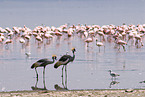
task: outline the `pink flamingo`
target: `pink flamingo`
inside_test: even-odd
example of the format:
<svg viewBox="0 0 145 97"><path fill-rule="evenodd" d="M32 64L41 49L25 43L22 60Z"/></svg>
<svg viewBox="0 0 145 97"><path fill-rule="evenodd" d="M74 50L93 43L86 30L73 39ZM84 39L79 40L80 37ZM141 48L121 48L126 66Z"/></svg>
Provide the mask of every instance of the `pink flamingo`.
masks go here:
<svg viewBox="0 0 145 97"><path fill-rule="evenodd" d="M6 44L6 49L10 48L8 46L9 43L12 43L12 39L6 39L4 44Z"/></svg>
<svg viewBox="0 0 145 97"><path fill-rule="evenodd" d="M105 47L103 43L98 41L98 39L96 39L96 44L99 48L99 53L100 51L100 47L103 46L104 46L104 50L105 52Z"/></svg>
<svg viewBox="0 0 145 97"><path fill-rule="evenodd" d="M124 45L128 45L126 44L128 43L118 38L116 40L116 44L118 44L119 46L118 50L120 50L120 46L120 44L123 48L125 52L126 50Z"/></svg>
<svg viewBox="0 0 145 97"><path fill-rule="evenodd" d="M93 40L93 39L89 37L90 38L88 38L84 41L87 43L87 47L89 47L89 43L94 41Z"/></svg>

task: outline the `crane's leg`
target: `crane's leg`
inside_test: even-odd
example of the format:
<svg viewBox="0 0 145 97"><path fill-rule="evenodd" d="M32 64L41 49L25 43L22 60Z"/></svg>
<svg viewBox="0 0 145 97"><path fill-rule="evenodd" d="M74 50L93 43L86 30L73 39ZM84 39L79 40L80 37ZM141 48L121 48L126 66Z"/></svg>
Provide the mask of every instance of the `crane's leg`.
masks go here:
<svg viewBox="0 0 145 97"><path fill-rule="evenodd" d="M62 76L60 77L63 77L63 72L64 66L63 64L62 71Z"/></svg>
<svg viewBox="0 0 145 97"><path fill-rule="evenodd" d="M65 66L65 87L67 90L67 66Z"/></svg>
<svg viewBox="0 0 145 97"><path fill-rule="evenodd" d="M62 71L62 77L61 75L62 79L62 84L64 87L63 76L63 72L64 66L63 64Z"/></svg>
<svg viewBox="0 0 145 97"><path fill-rule="evenodd" d="M35 88L37 88L38 78L37 78L35 86Z"/></svg>
<svg viewBox="0 0 145 97"><path fill-rule="evenodd" d="M43 74L43 80L45 77L45 67L44 65Z"/></svg>
<svg viewBox="0 0 145 97"><path fill-rule="evenodd" d="M46 89L45 78L45 72L44 74L45 70L44 68L43 75L43 81L44 89Z"/></svg>
<svg viewBox="0 0 145 97"><path fill-rule="evenodd" d="M44 66L43 73L43 80L45 77L45 68Z"/></svg>
<svg viewBox="0 0 145 97"><path fill-rule="evenodd" d="M44 89L46 89L45 80L45 67L44 65L43 74L43 79Z"/></svg>
<svg viewBox="0 0 145 97"><path fill-rule="evenodd" d="M35 67L36 77L37 79L38 77L37 69Z"/></svg>

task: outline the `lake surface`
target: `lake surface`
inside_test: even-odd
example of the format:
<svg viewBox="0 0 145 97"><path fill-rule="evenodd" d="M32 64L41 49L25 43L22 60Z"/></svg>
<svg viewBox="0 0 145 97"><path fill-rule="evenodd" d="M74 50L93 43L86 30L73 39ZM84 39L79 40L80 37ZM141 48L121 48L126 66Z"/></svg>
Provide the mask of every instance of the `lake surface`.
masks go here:
<svg viewBox="0 0 145 97"><path fill-rule="evenodd" d="M101 47L101 51L99 53L99 49L96 45L95 41L89 44L87 48L83 38L76 34L74 36L68 39L65 35L60 38L60 40L56 37L48 44L44 43L38 46L33 37L30 42L24 49L19 42L19 37L15 38L13 42L7 46L2 44L0 46L0 63L1 67L0 74L0 91L28 90L30 90L37 85L38 88L43 88L44 86L43 72L43 68L38 68L39 77L37 82L35 70L31 69L31 65L39 59L44 58L49 58L51 61L51 57L54 53L59 58L68 51L69 54L71 54L71 48L74 47L76 48L76 57L74 62L68 64L67 69L67 87L69 90L84 89L108 89L141 88L145 88L145 84L138 83L145 80L145 59L145 45L141 48L137 48L134 46L126 45L126 51L125 53L121 47L120 52L116 49L114 49L114 43L105 42L105 52L103 47ZM69 25L81 23L90 25L95 24L101 25L108 24L122 25L123 23L130 24L145 24L145 0L131 0L133 1L125 0L100 0L82 1L84 0L76 1L70 0L38 1L20 1L16 0L12 1L8 0L0 0L0 27L9 27L18 26L22 27L25 25L32 29L38 25L55 26L57 27L63 24L68 23ZM49 65L46 67L45 78L45 85L48 90L56 90L56 86L63 87L62 83L61 72L61 67L55 70L53 65ZM121 75L115 81L120 83L114 85L110 85L112 81L111 77L108 70L111 70ZM29 58L24 54L27 52L32 52ZM143 39L143 43L145 43L145 39Z"/></svg>
<svg viewBox="0 0 145 97"><path fill-rule="evenodd" d="M133 1L125 0L76 0L0 0L0 14L1 12L0 19L0 26L5 27L21 26L25 25L31 28L33 28L39 25L43 24L49 26L59 26L66 23L73 24L79 24L77 23L86 24L93 24L104 25L109 24L122 25L122 23L131 24L143 24L145 20L144 15L145 17L145 6L144 8L145 1L143 0L131 0Z"/></svg>

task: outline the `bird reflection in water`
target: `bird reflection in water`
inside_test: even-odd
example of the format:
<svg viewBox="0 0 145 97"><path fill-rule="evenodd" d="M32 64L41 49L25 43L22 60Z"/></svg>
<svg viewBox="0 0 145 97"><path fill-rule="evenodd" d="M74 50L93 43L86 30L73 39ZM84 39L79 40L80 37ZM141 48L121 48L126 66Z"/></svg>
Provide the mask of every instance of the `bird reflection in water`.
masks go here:
<svg viewBox="0 0 145 97"><path fill-rule="evenodd" d="M145 83L145 81L140 81L142 82L138 82L141 83Z"/></svg>
<svg viewBox="0 0 145 97"><path fill-rule="evenodd" d="M144 89L145 85L144 87L145 81L145 80L143 81L138 82L143 85L140 87L143 87Z"/></svg>
<svg viewBox="0 0 145 97"><path fill-rule="evenodd" d="M68 88L67 88L67 71L65 71L65 79L64 76L62 75L62 87L57 84L55 84L54 87L56 90L61 90L62 92L63 90L68 90ZM66 80L64 81L64 79ZM64 83L65 82L65 83Z"/></svg>
<svg viewBox="0 0 145 97"><path fill-rule="evenodd" d="M110 83L109 89L110 88L114 85L121 83L114 80L113 79Z"/></svg>

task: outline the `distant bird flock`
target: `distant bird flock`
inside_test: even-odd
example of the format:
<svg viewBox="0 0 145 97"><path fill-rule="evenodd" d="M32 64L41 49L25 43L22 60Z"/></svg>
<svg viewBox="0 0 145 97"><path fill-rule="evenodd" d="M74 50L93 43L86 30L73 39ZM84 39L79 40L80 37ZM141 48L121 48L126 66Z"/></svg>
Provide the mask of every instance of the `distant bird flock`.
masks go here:
<svg viewBox="0 0 145 97"><path fill-rule="evenodd" d="M114 48L117 48L119 51L121 47L125 52L126 50L126 45L131 45L137 47L135 48L140 48L144 45L143 43L143 39L145 31L145 24L140 25L142 24L135 25L131 24L129 25L123 24L119 26L116 26L112 24L108 25L98 26L100 25L90 25L84 24L70 25L66 24L62 25L58 26L60 27L50 26L52 27L46 26L38 26L33 29L31 29L25 26L25 25L22 27L14 27L10 28L8 27L4 28L0 27L0 43L3 45L7 45L13 43L15 38L18 37L20 44L22 44L23 47L26 46L26 45L32 37L40 44L44 42L44 39L47 43L51 42L49 41L55 37L60 37L64 35L66 36L64 37L71 37L75 35L77 35L82 36L79 38L83 38L84 42L84 44L85 42L88 48L89 46L89 44L95 40L96 40L96 46L98 46L100 52L100 47L103 46L105 47L105 44L103 43L108 42L113 43L115 44Z"/></svg>

